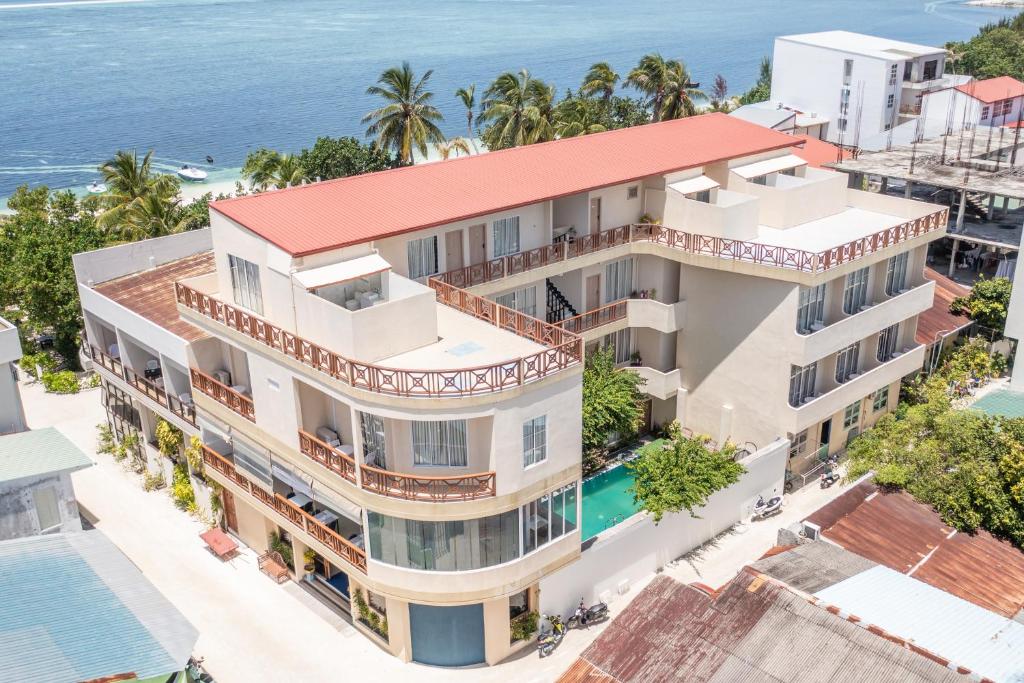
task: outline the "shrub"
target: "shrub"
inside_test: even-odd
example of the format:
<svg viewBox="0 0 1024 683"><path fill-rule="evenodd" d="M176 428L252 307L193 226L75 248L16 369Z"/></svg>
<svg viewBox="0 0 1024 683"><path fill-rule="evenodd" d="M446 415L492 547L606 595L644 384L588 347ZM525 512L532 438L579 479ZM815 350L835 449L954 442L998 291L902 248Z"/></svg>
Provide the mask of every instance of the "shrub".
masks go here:
<svg viewBox="0 0 1024 683"><path fill-rule="evenodd" d="M388 639L388 622L386 616L380 614L375 610L370 607L364 598L361 590L355 589L352 594L357 608L359 616L359 620L365 625L385 639Z"/></svg>
<svg viewBox="0 0 1024 683"><path fill-rule="evenodd" d="M155 430L155 434L158 448L163 455L171 459L179 453L183 442L183 432L164 419L160 419Z"/></svg>
<svg viewBox="0 0 1024 683"><path fill-rule="evenodd" d="M294 561L292 544L286 541L276 530L269 535L269 544L270 550L278 552L288 567L294 569Z"/></svg>
<svg viewBox="0 0 1024 683"><path fill-rule="evenodd" d="M102 383L102 379L98 373L92 372L86 379L83 384L85 388L91 389L100 387Z"/></svg>
<svg viewBox="0 0 1024 683"><path fill-rule="evenodd" d="M173 477L170 489L170 493L175 505L178 509L192 513L198 511L198 506L195 499L195 493L186 467L182 464L176 464L174 467Z"/></svg>
<svg viewBox="0 0 1024 683"><path fill-rule="evenodd" d="M80 386L78 378L73 371L60 371L58 372L44 372L41 379L45 390L50 393L63 394L74 394L79 392Z"/></svg>
<svg viewBox="0 0 1024 683"><path fill-rule="evenodd" d="M143 479L143 487L146 492L162 488L167 485L165 478L162 472L155 474L146 474Z"/></svg>
<svg viewBox="0 0 1024 683"><path fill-rule="evenodd" d="M96 449L98 453L113 454L117 445L112 430L108 424L102 423L97 425L98 433L97 445Z"/></svg>
<svg viewBox="0 0 1024 683"><path fill-rule="evenodd" d="M54 356L46 352L38 352L23 355L19 362L19 366L34 379L39 379L37 371L37 367L41 367L44 375L55 370L58 364Z"/></svg>
<svg viewBox="0 0 1024 683"><path fill-rule="evenodd" d="M537 632L539 623L539 614L535 611L530 611L518 617L511 622L511 640L514 642L529 639L533 634Z"/></svg>
<svg viewBox="0 0 1024 683"><path fill-rule="evenodd" d="M202 441L196 436L192 436L188 446L185 450L186 460L194 475L201 478L207 483L212 485L210 480L206 479L202 451Z"/></svg>

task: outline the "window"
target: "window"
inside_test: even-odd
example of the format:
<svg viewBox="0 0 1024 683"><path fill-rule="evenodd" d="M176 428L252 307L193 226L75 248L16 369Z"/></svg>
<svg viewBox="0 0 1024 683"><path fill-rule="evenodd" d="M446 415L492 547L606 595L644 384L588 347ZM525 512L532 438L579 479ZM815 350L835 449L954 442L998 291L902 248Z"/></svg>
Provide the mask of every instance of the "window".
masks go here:
<svg viewBox="0 0 1024 683"><path fill-rule="evenodd" d="M813 397L815 389L817 363L813 363L806 366L791 366L791 380L789 394L789 404L795 407L800 405L807 399Z"/></svg>
<svg viewBox="0 0 1024 683"><path fill-rule="evenodd" d="M437 235L426 238L411 240L407 243L408 261L409 268L408 273L410 279L417 279L436 274L439 272L438 262Z"/></svg>
<svg viewBox="0 0 1024 683"><path fill-rule="evenodd" d="M887 265L885 287L885 293L890 296L894 296L904 289L906 284L906 278L909 256L909 252L903 252L889 259Z"/></svg>
<svg viewBox="0 0 1024 683"><path fill-rule="evenodd" d="M841 132L845 132L847 129L847 118L839 118L838 121L838 127Z"/></svg>
<svg viewBox="0 0 1024 683"><path fill-rule="evenodd" d="M373 511L368 511L368 545L371 558L390 565L413 569L439 571L465 571L493 566L514 560L521 555L519 532L520 517L518 508L504 513L462 521L419 521L387 516Z"/></svg>
<svg viewBox="0 0 1024 683"><path fill-rule="evenodd" d="M859 311L861 307L867 303L868 280L869 268L865 267L847 275L844 292L843 307L844 314L853 314Z"/></svg>
<svg viewBox="0 0 1024 683"><path fill-rule="evenodd" d="M852 79L853 63L853 59L844 59L843 78L843 85L850 85Z"/></svg>
<svg viewBox="0 0 1024 683"><path fill-rule="evenodd" d="M921 80L927 81L935 79L937 76L937 70L938 60L929 60L924 63L923 79Z"/></svg>
<svg viewBox="0 0 1024 683"><path fill-rule="evenodd" d="M909 81L912 79L913 61L904 62L903 81Z"/></svg>
<svg viewBox="0 0 1024 683"><path fill-rule="evenodd" d="M1003 116L1010 114L1012 110L1013 100L1011 99L1007 99L1002 102L1002 112L1001 112Z"/></svg>
<svg viewBox="0 0 1024 683"><path fill-rule="evenodd" d="M384 426L383 418L369 413L360 412L360 423L363 446L364 461L371 466L386 469L386 450Z"/></svg>
<svg viewBox="0 0 1024 683"><path fill-rule="evenodd" d="M61 523L61 518L57 500L56 492L53 487L43 487L33 491L33 496L40 532L44 532L58 527Z"/></svg>
<svg viewBox="0 0 1024 683"><path fill-rule="evenodd" d="M259 269L257 265L235 256L228 255L234 299L235 303L258 314L263 314Z"/></svg>
<svg viewBox="0 0 1024 683"><path fill-rule="evenodd" d="M638 199L638 186L634 186L627 187L627 200Z"/></svg>
<svg viewBox="0 0 1024 683"><path fill-rule="evenodd" d="M987 105L982 108L981 115L981 120L985 120L989 119L991 107Z"/></svg>
<svg viewBox="0 0 1024 683"><path fill-rule="evenodd" d="M858 400L846 407L844 414L843 429L849 429L855 426L859 423L860 410L861 406L861 401Z"/></svg>
<svg viewBox="0 0 1024 683"><path fill-rule="evenodd" d="M823 324L826 287L825 283L814 287L800 287L796 329L801 334L809 334L814 326Z"/></svg>
<svg viewBox="0 0 1024 683"><path fill-rule="evenodd" d="M611 303L629 297L633 289L633 258L626 258L607 264L605 278L605 303Z"/></svg>
<svg viewBox="0 0 1024 683"><path fill-rule="evenodd" d="M522 523L523 555L527 554L576 529L576 515L577 499L576 482L556 490L522 506Z"/></svg>
<svg viewBox="0 0 1024 683"><path fill-rule="evenodd" d="M859 356L859 341L839 351L837 355L836 364L835 378L838 383L843 383L849 380L851 376L857 372Z"/></svg>
<svg viewBox="0 0 1024 683"><path fill-rule="evenodd" d="M873 411L877 412L886 408L888 404L889 392L889 387L884 387L875 392L872 403Z"/></svg>
<svg viewBox="0 0 1024 683"><path fill-rule="evenodd" d="M750 179L749 183L750 182L754 184L765 186L767 185L767 175L761 175Z"/></svg>
<svg viewBox="0 0 1024 683"><path fill-rule="evenodd" d="M885 362L891 359L896 351L899 331L899 325L898 323L882 330L879 335L876 356L877 360L881 362Z"/></svg>
<svg viewBox="0 0 1024 683"><path fill-rule="evenodd" d="M509 597L510 621L529 611L529 589L525 589Z"/></svg>
<svg viewBox="0 0 1024 683"><path fill-rule="evenodd" d="M496 258L520 252L520 233L519 216L513 216L493 221L493 245L494 257Z"/></svg>
<svg viewBox="0 0 1024 683"><path fill-rule="evenodd" d="M791 439L789 455L790 458L796 457L806 452L809 430L805 429Z"/></svg>
<svg viewBox="0 0 1024 683"><path fill-rule="evenodd" d="M541 416L528 421L523 424L523 468L542 462L546 459L546 416Z"/></svg>
<svg viewBox="0 0 1024 683"><path fill-rule="evenodd" d="M841 92L840 113L844 115L848 113L850 100L850 91L848 88L844 88Z"/></svg>
<svg viewBox="0 0 1024 683"><path fill-rule="evenodd" d="M889 94L887 98L887 108L891 109L894 105L894 94Z"/></svg>
<svg viewBox="0 0 1024 683"><path fill-rule="evenodd" d="M463 467L467 465L467 424L465 420L454 420L450 421L412 421L412 445L414 466L434 466Z"/></svg>
<svg viewBox="0 0 1024 683"><path fill-rule="evenodd" d="M387 611L386 606L386 601L384 597L368 590L366 591L367 599L367 604L373 609L381 615L386 615Z"/></svg>
<svg viewBox="0 0 1024 683"><path fill-rule="evenodd" d="M606 348L610 347L614 349L614 363L619 364L629 362L632 350L632 328L627 328L603 337L602 342L602 348Z"/></svg>
<svg viewBox="0 0 1024 683"><path fill-rule="evenodd" d="M500 305L523 313L532 317L536 316L536 287L528 287L521 289L506 293L495 297L495 302Z"/></svg>
<svg viewBox="0 0 1024 683"><path fill-rule="evenodd" d="M705 203L710 203L711 199L711 193L710 188L709 190L705 190L694 193L688 197L694 201Z"/></svg>
<svg viewBox="0 0 1024 683"><path fill-rule="evenodd" d="M898 64L894 64L890 66L889 81L889 85L895 85L897 81Z"/></svg>

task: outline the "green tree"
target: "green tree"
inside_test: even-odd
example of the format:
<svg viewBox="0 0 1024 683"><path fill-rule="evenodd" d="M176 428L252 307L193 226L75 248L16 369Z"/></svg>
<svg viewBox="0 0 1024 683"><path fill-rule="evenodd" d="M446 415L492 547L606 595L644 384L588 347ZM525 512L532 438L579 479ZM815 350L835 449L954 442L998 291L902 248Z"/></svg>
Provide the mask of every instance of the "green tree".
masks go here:
<svg viewBox="0 0 1024 683"><path fill-rule="evenodd" d="M173 234L186 230L189 218L183 211L178 197L165 198L155 193L151 193L135 200L127 206L119 221L110 227L107 232L116 239L127 242L142 240Z"/></svg>
<svg viewBox="0 0 1024 683"><path fill-rule="evenodd" d="M555 106L553 116L556 135L560 138L572 137L605 131L607 127L607 106L602 102L569 93Z"/></svg>
<svg viewBox="0 0 1024 683"><path fill-rule="evenodd" d="M118 150L112 158L104 162L98 169L103 177L107 190L103 195L103 202L106 210L100 215L100 224L105 227L115 226L132 206L148 196L154 195L164 199L170 199L178 194L180 187L178 180L172 175L155 173L152 168L152 149L140 161L136 151Z"/></svg>
<svg viewBox="0 0 1024 683"><path fill-rule="evenodd" d="M646 103L652 113L651 121L659 121L663 111L663 105L666 93L670 83L670 60L665 60L659 53L652 53L643 56L636 67L630 71L626 79L625 83L646 97Z"/></svg>
<svg viewBox="0 0 1024 683"><path fill-rule="evenodd" d="M661 120L671 120L691 116L698 113L697 102L707 101L708 97L698 87L693 81L686 65L680 60L672 60L667 63L666 75L668 79L666 83L662 107Z"/></svg>
<svg viewBox="0 0 1024 683"><path fill-rule="evenodd" d="M435 148L443 160L448 160L453 153L456 157L460 154L470 155L472 152L469 139L462 137L456 137L439 143L435 143Z"/></svg>
<svg viewBox="0 0 1024 683"><path fill-rule="evenodd" d="M319 137L311 149L303 149L299 156L299 162L309 179L319 178L323 180L339 178L390 169L400 165L400 161L386 150L362 143L354 137Z"/></svg>
<svg viewBox="0 0 1024 683"><path fill-rule="evenodd" d="M301 163L299 156L280 152L262 147L248 154L242 169L242 176L248 180L252 188L263 191L271 187L281 189L292 186L296 186L309 179L309 175Z"/></svg>
<svg viewBox="0 0 1024 683"><path fill-rule="evenodd" d="M377 148L394 150L403 163L411 164L413 160L413 149L417 150L423 156L427 156L427 144L444 141L444 136L436 123L443 121L443 116L431 103L434 94L426 88L433 71L429 70L417 79L408 62L403 62L401 66L388 69L378 78L377 84L368 88L366 93L382 98L387 104L363 116L362 123L369 123L366 133L368 138L375 138Z"/></svg>
<svg viewBox="0 0 1024 683"><path fill-rule="evenodd" d="M950 304L949 310L953 313L966 315L983 326L1002 334L1004 328L1009 305L1012 288L1012 283L1008 278L1002 277L987 279L982 276L975 284L968 295L954 298Z"/></svg>
<svg viewBox="0 0 1024 683"><path fill-rule="evenodd" d="M617 129L643 125L651 121L651 112L643 100L630 97L614 96L611 101L606 126L610 129Z"/></svg>
<svg viewBox="0 0 1024 683"><path fill-rule="evenodd" d="M467 123L467 137L473 139L473 123L475 112L476 103L475 92L476 84L472 84L466 88L460 88L456 90L456 96L462 103L466 111Z"/></svg>
<svg viewBox="0 0 1024 683"><path fill-rule="evenodd" d="M951 42L946 45L947 51L954 56L955 69L961 73L972 75L980 79L996 77L1006 75L1019 79L1024 78L1024 12L1011 19L1005 19L982 27L976 35L966 42Z"/></svg>
<svg viewBox="0 0 1024 683"><path fill-rule="evenodd" d="M550 140L555 136L552 118L554 99L553 86L532 78L527 70L523 69L518 73L507 72L498 76L485 92L479 122L487 124L480 136L489 150L496 150Z"/></svg>
<svg viewBox="0 0 1024 683"><path fill-rule="evenodd" d="M711 495L735 483L746 470L744 466L734 460L735 446L728 445L721 450L710 450L707 439L678 437L668 444L654 442L640 449L639 456L625 465L633 473L634 481L630 489L635 501L652 514L656 524L661 521L665 513L676 513L686 510L691 516L696 517L695 510L704 506Z"/></svg>
<svg viewBox="0 0 1024 683"><path fill-rule="evenodd" d="M769 58L765 55L760 62L758 79L754 86L739 97L739 104L743 105L766 101L770 98L771 91L772 69L772 65Z"/></svg>
<svg viewBox="0 0 1024 683"><path fill-rule="evenodd" d="M625 436L633 435L639 428L643 413L643 396L640 388L646 381L634 372L615 368L614 349L608 348L599 350L587 356L584 372L582 392L582 443L584 451L592 453L603 449L613 431Z"/></svg>
<svg viewBox="0 0 1024 683"><path fill-rule="evenodd" d="M610 103L617 85L620 80L620 75L614 71L608 62L597 62L592 65L584 77L581 89L581 94L587 97L599 96L601 100L607 107Z"/></svg>

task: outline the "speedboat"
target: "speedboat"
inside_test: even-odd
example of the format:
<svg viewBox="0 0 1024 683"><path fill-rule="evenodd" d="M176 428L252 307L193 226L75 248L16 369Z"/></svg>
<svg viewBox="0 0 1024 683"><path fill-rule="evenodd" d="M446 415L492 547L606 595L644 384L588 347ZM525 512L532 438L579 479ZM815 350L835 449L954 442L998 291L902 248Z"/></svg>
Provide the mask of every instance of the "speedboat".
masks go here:
<svg viewBox="0 0 1024 683"><path fill-rule="evenodd" d="M99 194L103 193L107 191L107 187L104 183L93 181L87 188L88 192L92 194Z"/></svg>
<svg viewBox="0 0 1024 683"><path fill-rule="evenodd" d="M177 172L178 176L185 180L192 181L201 181L206 179L208 175L207 172L191 166L185 165L180 168Z"/></svg>

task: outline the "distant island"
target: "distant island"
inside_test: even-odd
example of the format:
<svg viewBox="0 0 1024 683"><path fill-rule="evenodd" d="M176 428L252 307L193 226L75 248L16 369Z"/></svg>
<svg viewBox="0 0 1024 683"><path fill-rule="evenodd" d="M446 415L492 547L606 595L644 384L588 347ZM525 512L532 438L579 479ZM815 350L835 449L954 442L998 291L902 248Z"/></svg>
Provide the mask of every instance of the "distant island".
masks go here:
<svg viewBox="0 0 1024 683"><path fill-rule="evenodd" d="M989 7L1000 7L1007 8L1024 7L1024 0L966 0L965 5Z"/></svg>

